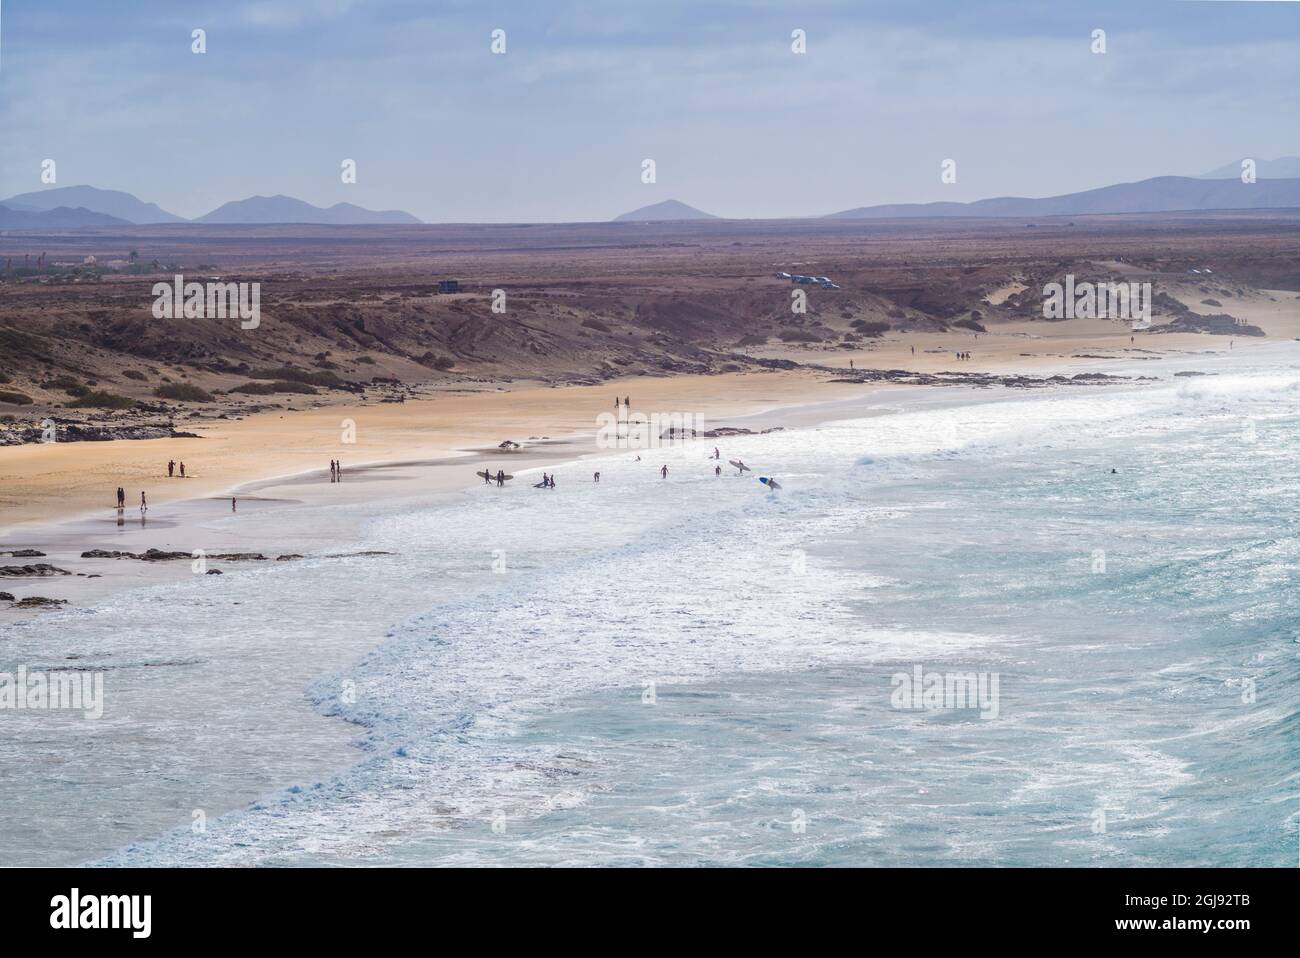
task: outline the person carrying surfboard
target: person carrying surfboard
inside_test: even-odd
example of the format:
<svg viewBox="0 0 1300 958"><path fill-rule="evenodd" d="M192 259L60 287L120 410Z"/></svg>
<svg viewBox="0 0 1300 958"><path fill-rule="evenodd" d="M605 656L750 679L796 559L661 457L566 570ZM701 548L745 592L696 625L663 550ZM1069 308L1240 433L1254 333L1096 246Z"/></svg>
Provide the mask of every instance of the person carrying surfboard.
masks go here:
<svg viewBox="0 0 1300 958"><path fill-rule="evenodd" d="M496 478L498 487L500 488L504 486L505 478L504 470L499 468Z"/></svg>

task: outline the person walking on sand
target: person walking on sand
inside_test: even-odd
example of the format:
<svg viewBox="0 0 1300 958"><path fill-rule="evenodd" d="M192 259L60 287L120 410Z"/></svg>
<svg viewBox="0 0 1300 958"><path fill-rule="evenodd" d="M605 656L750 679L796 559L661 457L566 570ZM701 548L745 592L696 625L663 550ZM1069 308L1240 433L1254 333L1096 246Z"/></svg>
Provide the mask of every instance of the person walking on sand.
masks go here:
<svg viewBox="0 0 1300 958"><path fill-rule="evenodd" d="M720 452L717 446L716 448L715 446L713 458L716 460L720 460Z"/></svg>
<svg viewBox="0 0 1300 958"><path fill-rule="evenodd" d="M593 482L599 483L600 479L600 471L595 471L593 477Z"/></svg>
<svg viewBox="0 0 1300 958"><path fill-rule="evenodd" d="M499 468L497 475L497 484L498 488L504 488L505 477L504 470Z"/></svg>
<svg viewBox="0 0 1300 958"><path fill-rule="evenodd" d="M141 502L140 509L142 513L147 512L147 500L145 491L141 491Z"/></svg>
<svg viewBox="0 0 1300 958"><path fill-rule="evenodd" d="M123 487L117 487L117 506L119 510L124 509L125 499L125 493Z"/></svg>
<svg viewBox="0 0 1300 958"><path fill-rule="evenodd" d="M721 477L721 466L716 464L715 469L715 477Z"/></svg>
<svg viewBox="0 0 1300 958"><path fill-rule="evenodd" d="M168 477L170 478L174 476L175 461L170 459L167 465Z"/></svg>
<svg viewBox="0 0 1300 958"><path fill-rule="evenodd" d="M232 507L232 513L236 512L236 498L233 496L231 501Z"/></svg>
<svg viewBox="0 0 1300 958"><path fill-rule="evenodd" d="M667 479L666 478L668 474L668 468L666 464L664 464L661 469L661 478Z"/></svg>
<svg viewBox="0 0 1300 958"><path fill-rule="evenodd" d="M181 478L185 478L186 475L185 470L185 465L182 461L179 464L179 474Z"/></svg>

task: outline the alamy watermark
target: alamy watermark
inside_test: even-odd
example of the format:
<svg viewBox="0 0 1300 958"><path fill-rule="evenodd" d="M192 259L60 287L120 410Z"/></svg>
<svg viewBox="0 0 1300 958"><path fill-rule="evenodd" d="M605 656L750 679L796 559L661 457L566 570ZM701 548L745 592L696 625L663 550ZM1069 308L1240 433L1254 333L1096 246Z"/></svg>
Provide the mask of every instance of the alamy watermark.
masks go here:
<svg viewBox="0 0 1300 958"><path fill-rule="evenodd" d="M104 701L103 696L104 676L102 672L80 671L28 671L25 666L20 666L15 673L0 672L0 710L49 710L62 709L82 711L85 719L97 719L103 716Z"/></svg>
<svg viewBox="0 0 1300 958"><path fill-rule="evenodd" d="M891 707L901 710L925 710L958 709L979 710L981 719L997 719L999 712L999 673L949 672L926 671L917 663L910 673L904 672L895 673L891 678Z"/></svg>
<svg viewBox="0 0 1300 958"><path fill-rule="evenodd" d="M153 316L158 319L211 319L240 318L242 330L256 329L260 324L260 283L185 282L183 275L174 276L174 284L156 283L151 290L155 299L152 309Z"/></svg>
<svg viewBox="0 0 1300 958"><path fill-rule="evenodd" d="M1073 319L1078 318L1131 320L1150 324L1152 304L1152 284L1148 282L1107 283L1076 282L1073 274L1067 274L1064 283L1048 283L1043 288L1043 318L1048 319Z"/></svg>
<svg viewBox="0 0 1300 958"><path fill-rule="evenodd" d="M602 413L597 416L597 447L603 449L654 449L680 444L705 433L703 419L694 413L654 413L647 415L631 413L628 405L620 404L617 413Z"/></svg>

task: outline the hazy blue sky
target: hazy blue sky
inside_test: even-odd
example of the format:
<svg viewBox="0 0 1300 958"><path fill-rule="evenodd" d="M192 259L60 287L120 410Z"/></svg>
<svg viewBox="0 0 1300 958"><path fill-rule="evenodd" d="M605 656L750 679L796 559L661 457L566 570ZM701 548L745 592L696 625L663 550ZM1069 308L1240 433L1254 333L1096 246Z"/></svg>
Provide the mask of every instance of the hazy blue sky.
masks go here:
<svg viewBox="0 0 1300 958"><path fill-rule="evenodd" d="M1194 175L1245 156L1264 158L1300 153L1300 3L1131 0L1114 3L912 0L908 2L583 2L535 0L0 0L0 197L40 187L40 162L56 159L59 184L124 189L186 217L251 194L287 193L324 206L344 199L371 208L403 208L429 221L550 221L602 219L670 197L728 216L816 215L866 204L1060 193L1163 174ZM658 184L640 183L640 163L647 156L658 162ZM339 182L344 157L358 162L358 184ZM940 183L939 164L957 159L957 184ZM506 29L507 54L490 53L490 32ZM1107 54L1089 52L1094 28L1107 30ZM189 51L194 28L207 30L207 54ZM790 34L806 30L808 54L792 54Z"/></svg>

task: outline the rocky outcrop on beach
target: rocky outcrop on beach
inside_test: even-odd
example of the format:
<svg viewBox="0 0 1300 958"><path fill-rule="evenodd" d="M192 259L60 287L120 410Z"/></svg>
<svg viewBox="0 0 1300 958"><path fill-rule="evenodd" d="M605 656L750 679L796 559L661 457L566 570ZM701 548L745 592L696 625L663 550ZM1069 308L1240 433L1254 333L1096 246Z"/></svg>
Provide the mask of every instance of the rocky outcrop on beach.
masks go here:
<svg viewBox="0 0 1300 958"><path fill-rule="evenodd" d="M0 556L8 556L14 558L34 558L45 557L46 553L33 549L19 549L15 550L0 551Z"/></svg>
<svg viewBox="0 0 1300 958"><path fill-rule="evenodd" d="M142 553L135 553L126 551L95 549L82 552L80 558L91 558L131 559L151 562L187 560L195 558L194 553L182 551L167 551L151 548ZM208 559L230 561L267 561L267 556L260 553L214 553L203 556ZM291 558L301 558L301 556L279 556L280 560Z"/></svg>
<svg viewBox="0 0 1300 958"><path fill-rule="evenodd" d="M17 600L13 594L6 592L0 592L0 602L7 602L12 604L12 608L18 609L51 608L68 604L68 600L49 598L41 596L29 596Z"/></svg>
<svg viewBox="0 0 1300 958"><path fill-rule="evenodd" d="M29 565L18 566L12 565L0 566L0 577L15 578L50 577L64 575L72 575L69 571L61 569L46 563L38 563Z"/></svg>
<svg viewBox="0 0 1300 958"><path fill-rule="evenodd" d="M68 604L68 600L49 598L41 596L28 596L16 602L13 607L18 609L41 608L51 608Z"/></svg>
<svg viewBox="0 0 1300 958"><path fill-rule="evenodd" d="M1247 324L1226 313L1207 315L1197 314L1181 301L1163 292L1157 292L1154 298L1154 306L1173 317L1168 323L1151 327L1150 331L1159 333L1192 332L1218 335L1265 336L1265 331L1258 326Z"/></svg>
<svg viewBox="0 0 1300 958"><path fill-rule="evenodd" d="M840 373L840 377L829 381L839 383L856 383L889 382L913 385L940 386L965 386L1019 388L1025 389L1059 385L1083 385L1141 381L1155 381L1156 377L1141 376L1137 377L1120 376L1100 373L1081 373L1070 376L1057 375L1038 377L1015 374L1003 375L984 373L960 373L956 372L922 373L903 370L841 370L829 370Z"/></svg>
<svg viewBox="0 0 1300 958"><path fill-rule="evenodd" d="M103 426L86 423L56 421L53 441L62 442L101 441L170 438L200 438L197 434L179 430L172 426L146 425ZM6 427L0 424L0 446L17 445L50 441L45 430L39 425L13 425Z"/></svg>
<svg viewBox="0 0 1300 958"><path fill-rule="evenodd" d="M763 435L778 431L783 431L784 427L778 426L756 431L741 427L720 427L704 431L701 435L707 438L721 438L737 436Z"/></svg>

